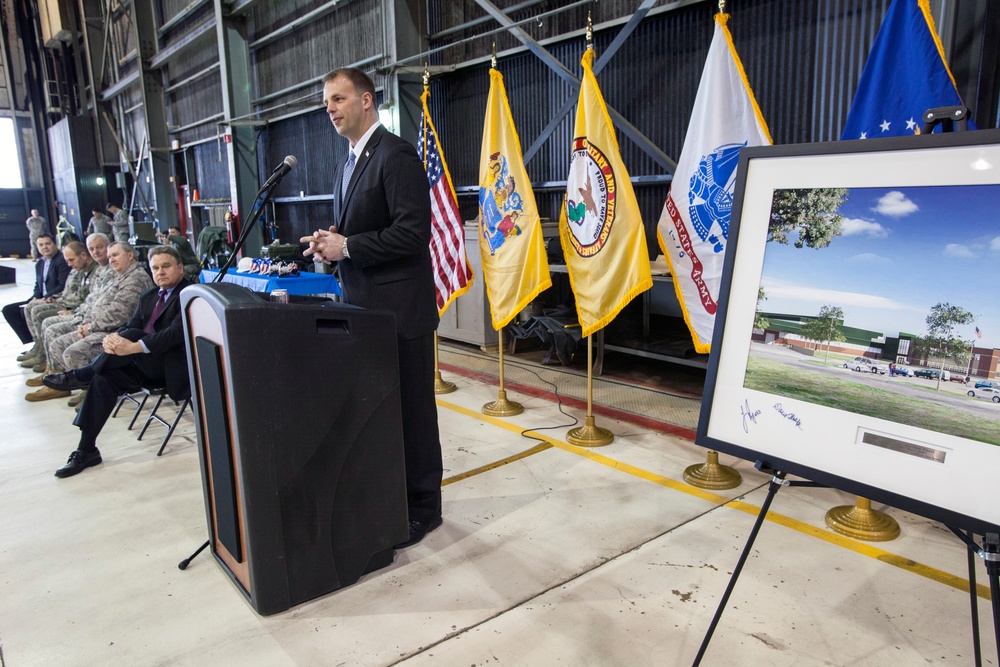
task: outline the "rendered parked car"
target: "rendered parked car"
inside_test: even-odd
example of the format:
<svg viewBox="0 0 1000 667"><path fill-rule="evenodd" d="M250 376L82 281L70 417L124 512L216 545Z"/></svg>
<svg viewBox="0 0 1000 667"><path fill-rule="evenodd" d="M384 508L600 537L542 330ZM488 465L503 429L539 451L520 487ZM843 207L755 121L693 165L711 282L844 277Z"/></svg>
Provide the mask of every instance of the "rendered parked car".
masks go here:
<svg viewBox="0 0 1000 667"><path fill-rule="evenodd" d="M896 366L892 373L895 375L909 377L914 377L914 371L908 367L900 366Z"/></svg>
<svg viewBox="0 0 1000 667"><path fill-rule="evenodd" d="M997 384L996 381L988 380L982 380L976 382L974 386L975 389L984 388L997 388Z"/></svg>
<svg viewBox="0 0 1000 667"><path fill-rule="evenodd" d="M843 367L860 372L865 371L873 373L886 374L888 371L888 366L884 363L867 358L858 356L853 361L844 363Z"/></svg>
<svg viewBox="0 0 1000 667"><path fill-rule="evenodd" d="M968 396L976 398L982 398L1000 404L1000 388L992 387L982 387L975 389L971 389L966 392Z"/></svg>
<svg viewBox="0 0 1000 667"><path fill-rule="evenodd" d="M949 371L941 371L938 369L921 368L914 371L914 376L929 379L938 379L939 375L941 375L941 379L945 381L949 381L951 377Z"/></svg>

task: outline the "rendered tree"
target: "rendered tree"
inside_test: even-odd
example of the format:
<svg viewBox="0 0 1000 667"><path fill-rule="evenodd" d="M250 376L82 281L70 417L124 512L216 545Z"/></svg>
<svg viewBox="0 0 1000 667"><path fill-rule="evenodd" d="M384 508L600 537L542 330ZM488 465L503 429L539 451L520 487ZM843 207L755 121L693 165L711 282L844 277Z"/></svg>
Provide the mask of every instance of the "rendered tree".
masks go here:
<svg viewBox="0 0 1000 667"><path fill-rule="evenodd" d="M755 329L766 330L770 325L768 318L764 316L761 310L761 302L767 298L763 288L759 288L758 294L757 305L753 326Z"/></svg>
<svg viewBox="0 0 1000 667"><path fill-rule="evenodd" d="M959 306L939 302L931 310L925 321L927 326L927 341L937 350L940 360L939 373L936 386L940 390L945 358L952 358L958 361L967 352L971 350L972 342L964 340L955 335L955 327L959 325L966 325L971 323L976 319L974 315Z"/></svg>
<svg viewBox="0 0 1000 667"><path fill-rule="evenodd" d="M768 240L787 245L789 234L797 233L798 237L793 244L797 249L807 246L816 249L828 246L834 237L841 235L843 216L836 212L846 199L849 191L843 188L814 188L810 189L791 189L775 190L769 220Z"/></svg>
<svg viewBox="0 0 1000 667"><path fill-rule="evenodd" d="M847 340L840 327L844 317L843 310L839 307L824 305L816 318L802 326L801 334L809 340L820 342L826 341L827 349L825 361L829 360L830 342L842 342Z"/></svg>

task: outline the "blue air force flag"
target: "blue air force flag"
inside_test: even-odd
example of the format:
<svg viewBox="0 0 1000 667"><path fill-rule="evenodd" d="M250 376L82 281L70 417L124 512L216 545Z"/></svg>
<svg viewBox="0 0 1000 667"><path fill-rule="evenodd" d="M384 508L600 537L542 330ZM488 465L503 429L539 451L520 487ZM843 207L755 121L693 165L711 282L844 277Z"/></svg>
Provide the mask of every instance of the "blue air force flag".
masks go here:
<svg viewBox="0 0 1000 667"><path fill-rule="evenodd" d="M922 114L930 108L963 104L945 60L943 48L936 31L929 7L929 0L893 0L883 21L865 65L841 139L861 139L919 134L923 123ZM969 129L975 129L970 120Z"/></svg>

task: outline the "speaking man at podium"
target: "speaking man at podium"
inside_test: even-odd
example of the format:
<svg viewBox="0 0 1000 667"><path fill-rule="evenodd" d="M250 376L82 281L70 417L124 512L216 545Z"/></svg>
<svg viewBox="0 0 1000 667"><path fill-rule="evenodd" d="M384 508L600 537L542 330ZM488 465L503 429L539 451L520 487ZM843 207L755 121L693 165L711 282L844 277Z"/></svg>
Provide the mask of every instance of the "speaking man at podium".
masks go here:
<svg viewBox="0 0 1000 667"><path fill-rule="evenodd" d="M424 169L414 147L378 124L374 82L355 67L334 70L324 77L324 100L327 112L338 134L351 142L348 158L335 172L334 226L300 239L309 245L306 255L313 254L328 263L338 262L345 302L367 308L391 311L396 315L403 437L405 457L409 524L409 540L395 546L401 548L417 543L441 524L442 460L434 392L434 335L438 322L430 254L431 218L429 190Z"/></svg>

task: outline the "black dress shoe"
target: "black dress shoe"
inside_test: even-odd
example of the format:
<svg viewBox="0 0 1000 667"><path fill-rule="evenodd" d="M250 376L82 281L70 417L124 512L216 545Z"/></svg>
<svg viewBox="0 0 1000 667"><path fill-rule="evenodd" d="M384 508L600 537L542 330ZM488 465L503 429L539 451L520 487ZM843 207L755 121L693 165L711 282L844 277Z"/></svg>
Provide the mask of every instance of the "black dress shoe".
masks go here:
<svg viewBox="0 0 1000 667"><path fill-rule="evenodd" d="M395 549L402 549L413 545L419 542L430 532L442 525L442 517L438 516L428 521L423 521L411 520L408 527L409 531L409 536L407 540L394 546Z"/></svg>
<svg viewBox="0 0 1000 667"><path fill-rule="evenodd" d="M93 452L87 452L80 450L74 450L70 455L67 463L55 472L55 476L62 478L73 476L81 472L85 469L99 464L103 461L99 451L95 449Z"/></svg>
<svg viewBox="0 0 1000 667"><path fill-rule="evenodd" d="M78 379L75 369L64 372L45 375L42 379L42 384L52 389L60 391L71 391L85 388L89 386L89 382L83 382Z"/></svg>

